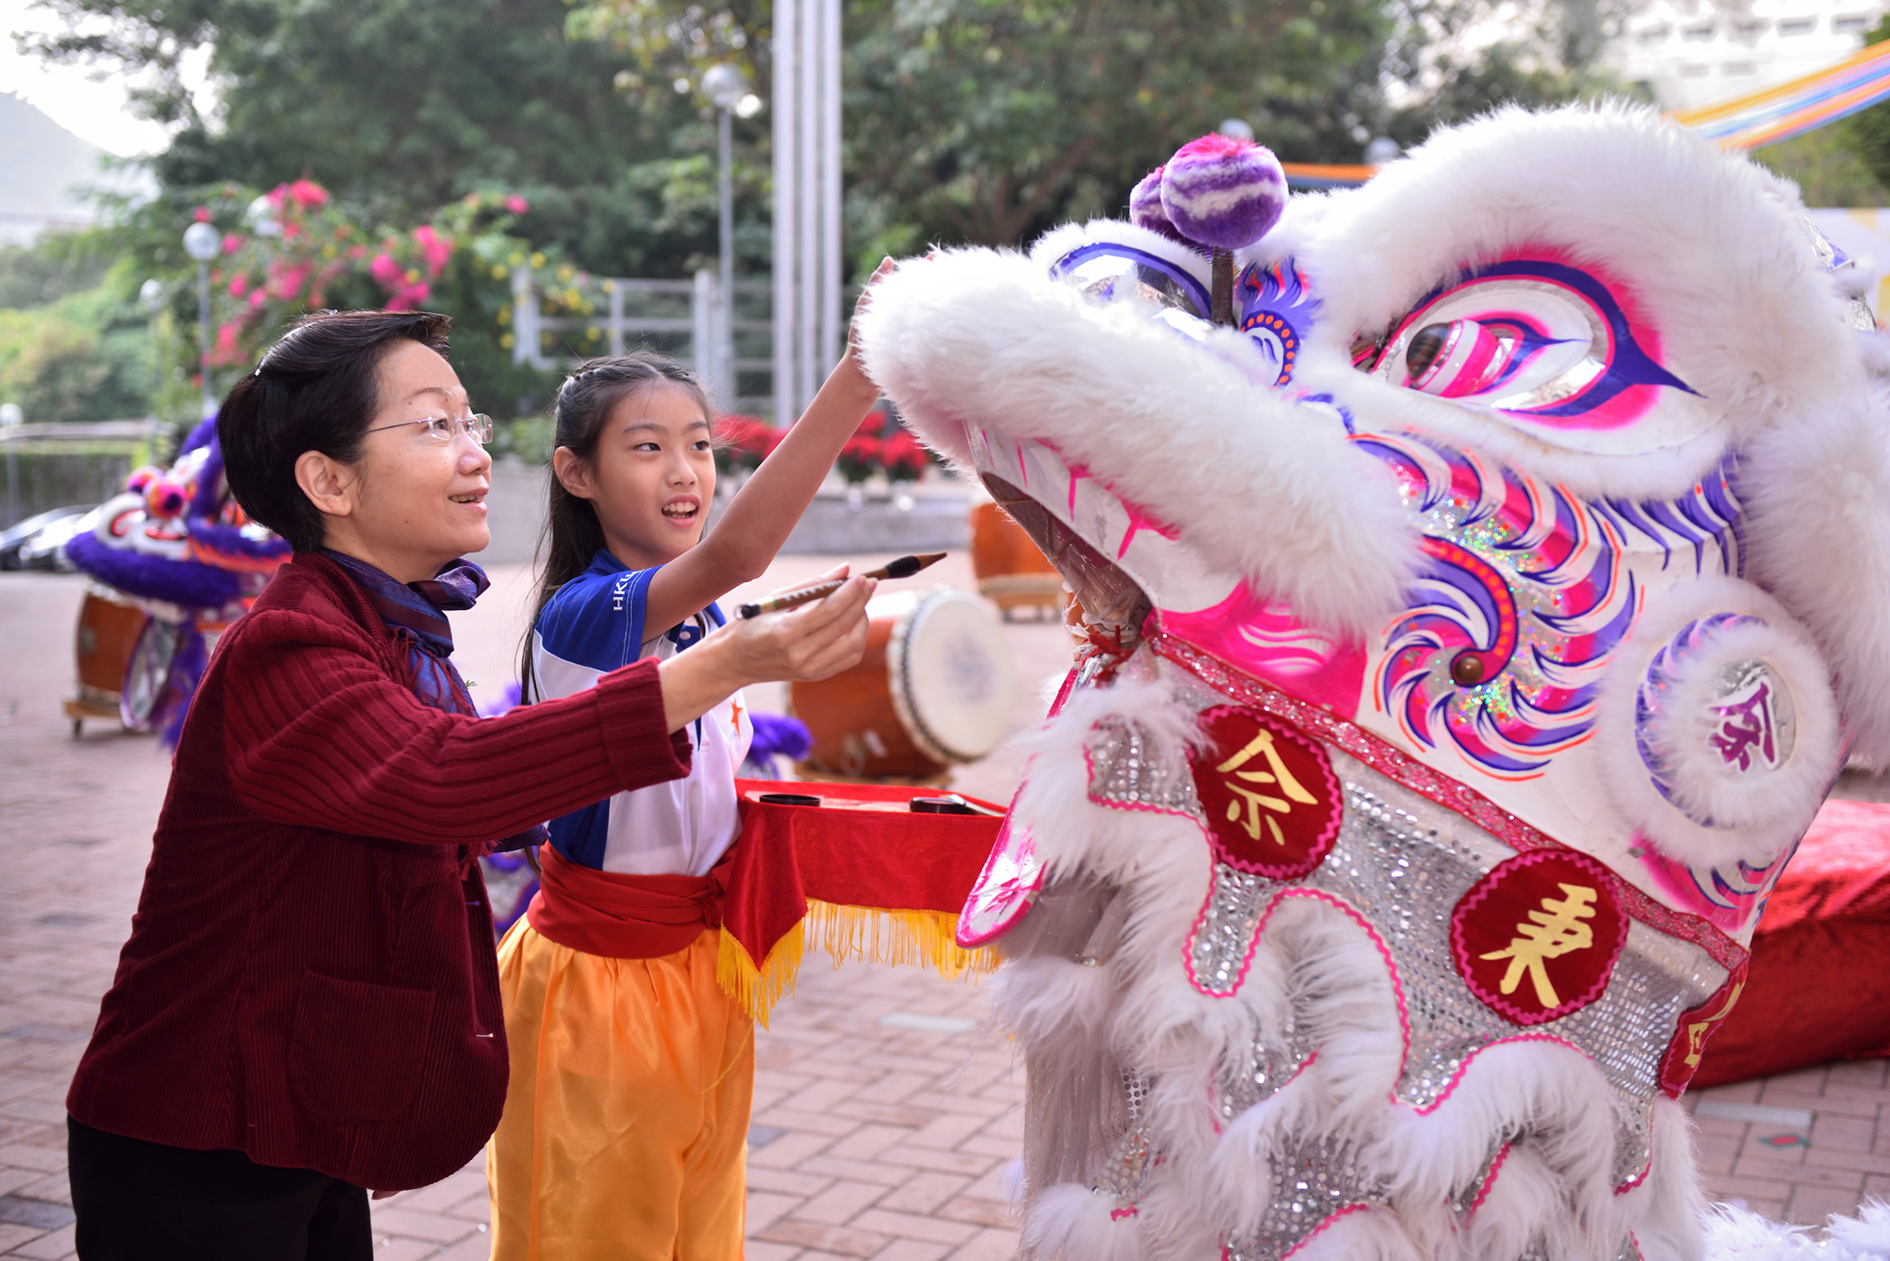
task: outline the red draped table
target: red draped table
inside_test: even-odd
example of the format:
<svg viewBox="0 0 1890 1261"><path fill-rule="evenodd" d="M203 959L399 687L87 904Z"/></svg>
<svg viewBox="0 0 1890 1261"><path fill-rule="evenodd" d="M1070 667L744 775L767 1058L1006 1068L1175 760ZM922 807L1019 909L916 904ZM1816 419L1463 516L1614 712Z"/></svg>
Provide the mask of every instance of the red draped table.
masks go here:
<svg viewBox="0 0 1890 1261"><path fill-rule="evenodd" d="M953 939L958 915L996 840L1000 819L994 815L912 813L911 798L939 795L933 790L838 783L737 780L743 824L724 905L718 980L763 1022L776 999L791 990L801 958L811 943L842 959L861 959L935 967L948 977L990 970L996 963L990 952L960 948ZM821 806L763 803L757 798L773 792L820 796ZM993 804L966 797L973 804L996 811Z"/></svg>

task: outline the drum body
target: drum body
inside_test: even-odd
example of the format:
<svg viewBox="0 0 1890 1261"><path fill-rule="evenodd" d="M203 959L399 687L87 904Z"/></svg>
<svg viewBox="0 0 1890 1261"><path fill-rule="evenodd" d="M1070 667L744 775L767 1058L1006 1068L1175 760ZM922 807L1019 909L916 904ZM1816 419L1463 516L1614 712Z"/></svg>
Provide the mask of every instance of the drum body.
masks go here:
<svg viewBox="0 0 1890 1261"><path fill-rule="evenodd" d="M85 594L75 634L78 704L105 714L118 714L127 670L148 618L146 611L106 588L92 583Z"/></svg>
<svg viewBox="0 0 1890 1261"><path fill-rule="evenodd" d="M924 593L900 593L875 599L869 606L868 642L861 663L829 679L791 685L791 705L814 739L807 763L815 771L860 778L932 779L952 764L973 761L989 753L1008 732L1015 703L1015 677L1009 648L999 621L982 601L966 592L937 588Z"/></svg>
<svg viewBox="0 0 1890 1261"><path fill-rule="evenodd" d="M1054 611L1062 609L1066 599L1061 576L1027 533L994 501L977 502L970 508L971 558L979 594L995 603L1008 616L1013 609L1025 607Z"/></svg>

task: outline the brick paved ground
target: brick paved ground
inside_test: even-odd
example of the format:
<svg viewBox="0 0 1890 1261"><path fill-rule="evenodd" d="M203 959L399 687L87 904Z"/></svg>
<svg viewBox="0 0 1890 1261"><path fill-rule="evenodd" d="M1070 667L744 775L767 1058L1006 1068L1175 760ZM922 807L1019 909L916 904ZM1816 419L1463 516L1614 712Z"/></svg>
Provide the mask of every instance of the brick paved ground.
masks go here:
<svg viewBox="0 0 1890 1261"><path fill-rule="evenodd" d="M749 1198L750 1257L755 1261L816 1261L831 1257L979 1261L1012 1256L1017 1238L1007 1208L1006 1173L1018 1154L1021 1070L988 1015L983 991L915 970L852 965L835 973L815 955L769 1031L760 1032ZM126 932L168 768L149 740L99 729L74 742L57 704L70 682L71 631L82 585L72 577L0 574L0 1026L0 1255L51 1260L73 1255L63 1148L64 1091ZM1890 1195L1890 1065L1868 1062L1837 1065L1704 1092L1690 1099L1698 1111L1701 1162L1713 1193L1801 1223L1852 1208L1862 1194ZM473 1166L442 1182L376 1204L377 1253L390 1261L433 1256L469 1261L486 1257L484 1175ZM482 694L494 696L510 677L525 593L521 570L499 569L496 591L460 623L461 663ZM1042 711L1033 686L1062 652L1052 627L1015 626L1009 636L1021 662L1020 721ZM1004 798L1015 772L998 758L967 769L955 783L983 795ZM790 582L825 566L815 558L784 558L770 583ZM970 585L956 557L943 580ZM780 708L778 694L753 698L764 708Z"/></svg>

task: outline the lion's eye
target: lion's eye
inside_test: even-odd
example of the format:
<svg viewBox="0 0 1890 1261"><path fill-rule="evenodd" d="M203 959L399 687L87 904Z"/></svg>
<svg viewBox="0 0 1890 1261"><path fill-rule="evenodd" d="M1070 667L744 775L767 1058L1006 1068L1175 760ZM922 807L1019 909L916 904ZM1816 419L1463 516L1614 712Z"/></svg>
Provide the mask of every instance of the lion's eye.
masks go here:
<svg viewBox="0 0 1890 1261"><path fill-rule="evenodd" d="M1502 375L1516 343L1514 338L1501 338L1475 319L1461 319L1424 326L1412 335L1406 350L1407 384L1420 391L1444 398L1455 398L1482 392Z"/></svg>

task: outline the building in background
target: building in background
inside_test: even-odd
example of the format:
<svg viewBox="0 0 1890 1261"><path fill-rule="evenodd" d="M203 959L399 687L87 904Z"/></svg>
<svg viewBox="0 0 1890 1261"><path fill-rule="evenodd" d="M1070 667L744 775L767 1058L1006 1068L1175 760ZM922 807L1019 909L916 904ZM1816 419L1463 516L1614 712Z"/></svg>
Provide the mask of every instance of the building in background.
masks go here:
<svg viewBox="0 0 1890 1261"><path fill-rule="evenodd" d="M1663 110L1676 111L1707 106L1781 83L1827 66L1860 49L1864 33L1876 24L1890 5L1883 0L1653 0L1638 6L1615 41L1608 60L1626 82L1645 84Z"/></svg>

